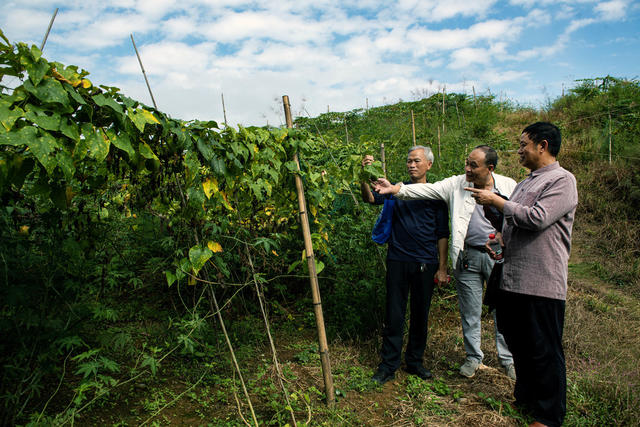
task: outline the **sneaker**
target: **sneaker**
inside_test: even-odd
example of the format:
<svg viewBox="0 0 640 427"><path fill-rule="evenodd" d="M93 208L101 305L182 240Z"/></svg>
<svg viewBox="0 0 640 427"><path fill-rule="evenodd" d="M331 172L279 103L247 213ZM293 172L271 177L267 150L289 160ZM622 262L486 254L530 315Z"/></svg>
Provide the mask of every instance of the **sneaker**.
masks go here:
<svg viewBox="0 0 640 427"><path fill-rule="evenodd" d="M480 363L474 360L470 359L466 359L464 363L461 367L459 372L463 376L468 378L472 378L479 367Z"/></svg>
<svg viewBox="0 0 640 427"><path fill-rule="evenodd" d="M515 381L516 379L516 374L515 367L513 363L512 363L505 367L505 369L506 375L511 379Z"/></svg>
<svg viewBox="0 0 640 427"><path fill-rule="evenodd" d="M381 369L377 369L379 370L372 376L372 380L378 384L381 385L395 378L395 374L393 372L389 372Z"/></svg>
<svg viewBox="0 0 640 427"><path fill-rule="evenodd" d="M406 372L412 375L415 375L424 380L431 379L432 377L432 373L421 365L417 365L415 366L406 366L406 368L404 368L405 372Z"/></svg>

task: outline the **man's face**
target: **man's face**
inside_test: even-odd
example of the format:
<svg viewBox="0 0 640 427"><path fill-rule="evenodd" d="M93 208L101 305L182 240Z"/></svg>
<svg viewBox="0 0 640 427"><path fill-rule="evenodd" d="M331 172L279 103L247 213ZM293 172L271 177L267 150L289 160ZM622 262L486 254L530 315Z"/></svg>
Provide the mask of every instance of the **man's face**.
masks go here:
<svg viewBox="0 0 640 427"><path fill-rule="evenodd" d="M427 159L424 153L424 149L417 149L412 151L408 154L407 163L407 168L412 182L417 182L422 180L426 176L426 172L431 168L432 162Z"/></svg>
<svg viewBox="0 0 640 427"><path fill-rule="evenodd" d="M479 149L474 149L469 155L465 164L465 173L466 181L481 185L486 183L492 171L485 165L485 153Z"/></svg>
<svg viewBox="0 0 640 427"><path fill-rule="evenodd" d="M520 139L520 146L518 150L518 154L520 157L520 163L529 169L535 169L538 162L540 154L538 150L539 146L529 138L528 134L522 133Z"/></svg>

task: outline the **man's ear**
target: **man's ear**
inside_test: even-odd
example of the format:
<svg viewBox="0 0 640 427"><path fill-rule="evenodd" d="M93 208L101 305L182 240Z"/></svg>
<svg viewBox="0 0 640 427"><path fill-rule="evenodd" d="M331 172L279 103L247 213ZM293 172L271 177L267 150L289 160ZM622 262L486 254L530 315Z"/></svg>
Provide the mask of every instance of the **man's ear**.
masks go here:
<svg viewBox="0 0 640 427"><path fill-rule="evenodd" d="M548 141L545 139L539 142L541 143L538 144L543 150L548 151L549 145Z"/></svg>

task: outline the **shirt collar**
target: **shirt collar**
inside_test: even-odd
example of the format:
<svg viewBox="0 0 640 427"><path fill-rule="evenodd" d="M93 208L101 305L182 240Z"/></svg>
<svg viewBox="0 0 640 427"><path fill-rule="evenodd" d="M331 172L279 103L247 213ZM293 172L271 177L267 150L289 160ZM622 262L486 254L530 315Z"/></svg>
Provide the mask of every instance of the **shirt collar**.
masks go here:
<svg viewBox="0 0 640 427"><path fill-rule="evenodd" d="M561 168L560 167L559 163L560 162L556 161L546 166L538 169L534 171L530 172L529 176L531 177L535 177L542 174Z"/></svg>

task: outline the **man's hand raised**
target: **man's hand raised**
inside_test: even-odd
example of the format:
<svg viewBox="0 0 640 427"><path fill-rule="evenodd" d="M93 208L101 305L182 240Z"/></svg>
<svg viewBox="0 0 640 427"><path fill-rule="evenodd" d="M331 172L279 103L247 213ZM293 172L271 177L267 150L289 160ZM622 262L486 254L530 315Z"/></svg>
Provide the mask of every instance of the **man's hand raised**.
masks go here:
<svg viewBox="0 0 640 427"><path fill-rule="evenodd" d="M378 178L378 180L374 182L374 190L380 194L384 195L386 194L390 194L394 195L397 194L401 187L399 184L393 185L385 178Z"/></svg>

